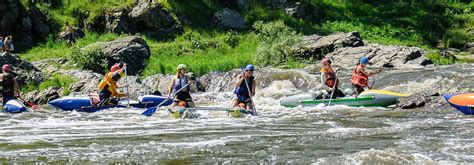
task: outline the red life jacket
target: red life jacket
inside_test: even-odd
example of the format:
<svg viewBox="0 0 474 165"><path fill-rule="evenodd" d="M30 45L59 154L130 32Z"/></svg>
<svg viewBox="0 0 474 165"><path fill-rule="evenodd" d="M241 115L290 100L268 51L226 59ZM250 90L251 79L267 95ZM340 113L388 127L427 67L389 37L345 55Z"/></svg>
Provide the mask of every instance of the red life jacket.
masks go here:
<svg viewBox="0 0 474 165"><path fill-rule="evenodd" d="M358 72L357 74L357 70L359 66L359 65L353 70L352 75L352 84L358 85L363 87L368 86L368 75L367 75L362 72Z"/></svg>
<svg viewBox="0 0 474 165"><path fill-rule="evenodd" d="M325 85L326 85L331 88L334 87L335 79L336 81L336 76L333 70L331 69L333 68L322 68L321 71L323 74L324 72L326 77Z"/></svg>

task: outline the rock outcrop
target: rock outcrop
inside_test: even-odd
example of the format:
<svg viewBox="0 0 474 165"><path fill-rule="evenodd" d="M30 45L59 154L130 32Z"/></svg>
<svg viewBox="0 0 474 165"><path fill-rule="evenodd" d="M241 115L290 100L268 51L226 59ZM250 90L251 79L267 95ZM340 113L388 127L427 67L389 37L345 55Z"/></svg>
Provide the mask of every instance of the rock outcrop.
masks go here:
<svg viewBox="0 0 474 165"><path fill-rule="evenodd" d="M48 36L51 32L51 26L46 17L40 10L33 5L29 6L29 10L26 10L19 0L10 0L6 1L0 1L0 13L2 13L0 16L0 36L6 36L10 35L13 36L13 40L15 47L31 47L35 43L45 41Z"/></svg>
<svg viewBox="0 0 474 165"><path fill-rule="evenodd" d="M374 67L387 67L391 68L396 67L401 67L406 65L410 65L425 66L433 63L425 57L426 51L423 49L415 47L384 45L374 44L370 44L366 46L356 47L350 47L340 48L331 53L327 54L326 57L330 57L334 63L343 67L351 67L355 66L358 62L360 57L368 57L370 61Z"/></svg>
<svg viewBox="0 0 474 165"><path fill-rule="evenodd" d="M217 26L228 29L244 29L245 27L245 23L242 17L238 12L228 8L225 8L219 11L214 14L214 22Z"/></svg>
<svg viewBox="0 0 474 165"><path fill-rule="evenodd" d="M289 16L299 18L304 18L306 16L305 11L305 7L302 3L298 2L296 2L292 4L286 8L285 9L286 12Z"/></svg>
<svg viewBox="0 0 474 165"><path fill-rule="evenodd" d="M349 47L357 47L365 45L358 32L352 32L348 33L337 33L326 36L321 36L316 34L304 37L302 42L299 43L294 46L295 57L307 59L311 58L317 59L321 59L327 54L333 52L336 48Z"/></svg>
<svg viewBox="0 0 474 165"><path fill-rule="evenodd" d="M42 91L36 90L27 94L23 96L26 101L31 101L36 103L37 104L46 104L50 101L59 98L61 95L62 97L63 89L60 87L49 87Z"/></svg>
<svg viewBox="0 0 474 165"><path fill-rule="evenodd" d="M146 41L139 37L135 36L130 36L122 38L113 41L107 42L99 42L86 46L84 49L95 47L99 47L106 55L109 62L108 67L109 68L116 63L122 62L127 63L127 70L129 75L134 75L139 73L145 68L147 60L150 58L150 49Z"/></svg>
<svg viewBox="0 0 474 165"><path fill-rule="evenodd" d="M124 9L117 11L113 11L104 13L104 15L98 16L96 20L92 24L86 25L96 31L103 32L111 32L120 34L123 33L133 34L136 33L140 33L155 37L164 35L168 35L171 33L178 33L182 32L182 28L180 26L173 18L168 11L165 10L160 4L152 2L138 2L133 8L129 9Z"/></svg>
<svg viewBox="0 0 474 165"><path fill-rule="evenodd" d="M472 54L474 54L474 42L469 42L471 43L467 43L464 48L465 50Z"/></svg>

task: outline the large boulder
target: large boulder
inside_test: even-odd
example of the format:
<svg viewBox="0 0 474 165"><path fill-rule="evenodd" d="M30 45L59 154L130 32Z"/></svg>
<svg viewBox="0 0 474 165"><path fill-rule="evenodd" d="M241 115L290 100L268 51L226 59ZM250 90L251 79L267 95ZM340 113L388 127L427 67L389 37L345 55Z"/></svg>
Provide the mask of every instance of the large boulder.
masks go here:
<svg viewBox="0 0 474 165"><path fill-rule="evenodd" d="M334 63L340 66L349 68L355 66L358 62L360 57L368 57L370 61L374 67L400 67L409 65L420 66L425 66L433 63L423 55L427 54L424 49L415 47L400 46L386 45L373 44L369 44L361 47L350 47L340 48L331 53L327 54L326 57L330 57Z"/></svg>
<svg viewBox="0 0 474 165"><path fill-rule="evenodd" d="M28 82L36 84L38 84L45 80L45 77L39 69L37 68L31 63L27 61L21 59L15 54L3 53L0 57L0 66L2 66L5 64L10 64L12 68L12 71L16 78L18 83L20 86L24 85Z"/></svg>
<svg viewBox="0 0 474 165"><path fill-rule="evenodd" d="M50 101L58 98L62 95L63 91L63 88L59 87L49 87L42 91L36 90L27 94L23 96L26 101L30 101L34 102L38 104L46 104Z"/></svg>
<svg viewBox="0 0 474 165"><path fill-rule="evenodd" d="M245 28L245 24L244 20L240 14L238 12L228 8L225 8L219 11L214 14L214 23L220 27L230 29L243 29Z"/></svg>
<svg viewBox="0 0 474 165"><path fill-rule="evenodd" d="M5 36L9 35L13 36L13 40L16 48L25 47L31 47L35 43L45 41L51 31L50 24L47 20L46 16L39 10L33 5L29 6L29 10L26 10L19 0L9 0L7 1L0 1L0 13L4 13L0 15L0 35Z"/></svg>
<svg viewBox="0 0 474 165"><path fill-rule="evenodd" d="M332 52L337 48L342 47L354 47L363 46L364 44L358 32L351 32L349 33L336 33L326 36L321 36L316 34L308 36L303 37L303 41L295 45L294 48L295 56L307 59L311 57L315 59L321 59L325 55Z"/></svg>
<svg viewBox="0 0 474 165"><path fill-rule="evenodd" d="M105 18L105 27L106 31L116 33L134 33L135 31L131 24L130 23L128 16L125 10L121 10L123 11L119 11L108 13L106 13Z"/></svg>
<svg viewBox="0 0 474 165"><path fill-rule="evenodd" d="M153 2L138 2L133 8L129 9L123 9L118 11L114 11L106 12L102 15L98 16L92 23L85 25L99 32L111 32L120 34L123 33L130 33L128 34L140 33L156 37L164 35L168 35L182 32L182 28L178 24L173 18L168 11L165 10L160 4Z"/></svg>
<svg viewBox="0 0 474 165"><path fill-rule="evenodd" d="M472 54L474 54L474 42L469 42L471 43L467 43L464 48L465 50Z"/></svg>
<svg viewBox="0 0 474 165"><path fill-rule="evenodd" d="M136 28L140 28L147 29L149 28L154 29L160 29L168 27L171 27L175 22L170 14L162 7L158 4L154 3L138 3L128 14L129 18L137 24L140 25L145 25L143 26L139 26Z"/></svg>
<svg viewBox="0 0 474 165"><path fill-rule="evenodd" d="M122 62L127 63L127 70L129 75L134 75L139 73L145 68L147 61L150 57L150 49L146 41L139 37L135 36L126 36L128 37L121 38L113 41L107 42L98 42L87 46L82 49L86 50L89 48L99 47L106 55L109 62L108 67L110 67L116 63Z"/></svg>

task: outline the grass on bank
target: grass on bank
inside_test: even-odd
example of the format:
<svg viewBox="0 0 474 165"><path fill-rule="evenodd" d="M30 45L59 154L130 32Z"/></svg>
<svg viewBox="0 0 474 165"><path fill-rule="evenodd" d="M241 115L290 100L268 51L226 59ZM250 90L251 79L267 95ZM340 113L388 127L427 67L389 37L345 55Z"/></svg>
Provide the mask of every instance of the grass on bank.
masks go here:
<svg viewBox="0 0 474 165"><path fill-rule="evenodd" d="M27 93L38 89L42 91L43 90L49 87L55 86L58 87L63 87L64 91L63 90L63 95L67 95L70 93L69 86L73 83L77 81L73 77L61 75L59 74L54 74L49 77L49 78L38 85L36 85L30 82L27 82L27 84L21 87L21 92Z"/></svg>
<svg viewBox="0 0 474 165"><path fill-rule="evenodd" d="M460 1L452 2L443 0L434 2L405 2L401 1L393 2L363 1L341 0L335 1L325 0L321 1L307 0L300 1L306 5L306 18L296 18L288 16L283 9L276 9L262 1L252 1L249 8L240 12L245 20L248 29L240 32L229 32L215 27L212 22L212 14L224 7L235 8L235 4L227 4L212 0L183 1L179 0L158 0L176 18L185 16L188 22L182 20L186 32L169 41L160 41L144 37L151 49L152 56L142 76L152 75L158 73L174 73L174 67L180 63L187 63L191 70L199 75L216 70L226 71L230 68L236 68L252 62L252 55L256 53L261 41L257 39L251 27L257 21L269 22L274 21L282 21L293 30L302 34L327 34L339 31L359 31L365 41L382 43L415 46L432 49L442 39L446 45L459 47L468 41L472 41L472 36L467 35L466 30L473 27L474 23L473 12L474 2L466 2ZM36 1L36 5L58 24L62 26L66 20L72 20L71 23L77 26L84 17L89 21L102 12L113 8L117 9L130 7L136 1L130 0L110 1L112 0L90 1L69 0L71 1L53 0L49 3ZM62 57L69 57L73 55L65 43L55 43L51 36L47 43L35 47L21 56L26 59L34 61L47 58ZM121 37L120 35L107 33L99 34L92 32L87 32L86 37L78 40L77 46L81 47L99 41L109 41ZM291 59L286 61L286 67L300 67L305 64L297 60ZM441 56L429 55L437 64L447 64Z"/></svg>

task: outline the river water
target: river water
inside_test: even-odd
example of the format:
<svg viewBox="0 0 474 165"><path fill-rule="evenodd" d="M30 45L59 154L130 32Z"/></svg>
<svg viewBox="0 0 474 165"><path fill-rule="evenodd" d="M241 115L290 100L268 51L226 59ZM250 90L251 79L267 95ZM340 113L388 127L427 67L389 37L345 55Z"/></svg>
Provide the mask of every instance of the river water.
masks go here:
<svg viewBox="0 0 474 165"><path fill-rule="evenodd" d="M284 96L311 91L311 85L317 89L321 87L317 75L310 71L269 69L265 74L256 73L261 79L255 99L259 115L240 118L229 117L225 112L209 111L199 111L200 118L173 120L165 110L159 110L151 117L140 116L142 109L110 109L94 113L66 112L44 106L40 111L17 114L0 113L0 163L35 163L39 162L54 163L250 163L295 163L338 164L344 163L357 164L385 164L418 163L430 164L463 162L474 163L474 117L463 115L445 104L436 108L400 109L394 107L384 108L373 108L338 106L327 107L323 106L288 108L279 106L279 99ZM374 78L376 82L375 87L409 94L425 90L436 84L445 86L447 91L469 88L472 92L473 86L474 66L466 64L446 67L388 70ZM227 106L232 96L230 92L207 92L192 95L198 105L213 106ZM348 82L349 74L341 74L343 82ZM452 88L447 87L451 83L457 85Z"/></svg>

